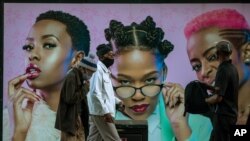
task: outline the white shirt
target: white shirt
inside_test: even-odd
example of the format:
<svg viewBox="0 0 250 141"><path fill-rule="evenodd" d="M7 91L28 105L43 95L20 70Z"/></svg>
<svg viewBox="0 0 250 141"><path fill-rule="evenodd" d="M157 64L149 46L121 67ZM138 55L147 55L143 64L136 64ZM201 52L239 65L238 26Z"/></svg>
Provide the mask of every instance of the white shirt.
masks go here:
<svg viewBox="0 0 250 141"><path fill-rule="evenodd" d="M55 128L53 127L55 126L56 112L52 111L48 105L43 101L38 101L40 102L36 102L33 108L31 125L30 125L25 141L60 141L61 134L60 130L58 130ZM7 108L3 110L3 121L4 125L3 132L3 141L9 141L11 140L11 136L10 125L12 121L9 116L8 110Z"/></svg>
<svg viewBox="0 0 250 141"><path fill-rule="evenodd" d="M91 115L103 115L109 113L114 117L115 117L115 113L116 109L115 110L116 103L117 103L121 100L118 100L115 96L111 80L110 76L110 72L106 66L100 61L98 61L97 64L97 69L95 73L92 76L90 80L90 89L87 95L88 102L89 112Z"/></svg>

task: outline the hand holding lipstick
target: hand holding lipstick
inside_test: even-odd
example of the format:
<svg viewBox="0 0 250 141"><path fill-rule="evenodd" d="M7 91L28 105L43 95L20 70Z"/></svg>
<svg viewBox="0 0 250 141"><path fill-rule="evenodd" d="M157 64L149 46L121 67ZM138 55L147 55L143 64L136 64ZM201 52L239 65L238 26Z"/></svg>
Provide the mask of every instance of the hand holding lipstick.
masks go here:
<svg viewBox="0 0 250 141"><path fill-rule="evenodd" d="M25 138L29 127L31 122L32 114L32 110L35 102L40 100L39 99L41 98L32 91L26 88L22 87L23 82L28 79L31 75L32 74L23 74L9 81L8 86L8 94L11 106L10 104L9 106L11 113L9 114L13 114L14 120L14 129L13 140L15 140L15 138ZM27 106L25 107L22 106L22 104L25 99L27 99Z"/></svg>

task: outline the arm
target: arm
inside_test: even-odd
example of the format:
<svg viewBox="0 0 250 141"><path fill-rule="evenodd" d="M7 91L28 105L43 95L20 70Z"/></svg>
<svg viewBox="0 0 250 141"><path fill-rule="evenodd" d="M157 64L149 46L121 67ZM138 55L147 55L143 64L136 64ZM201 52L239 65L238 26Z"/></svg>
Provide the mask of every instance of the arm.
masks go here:
<svg viewBox="0 0 250 141"><path fill-rule="evenodd" d="M221 102L221 101L223 98L223 97L217 94L214 94L214 95L210 97L205 99L206 102L210 104L215 104Z"/></svg>
<svg viewBox="0 0 250 141"><path fill-rule="evenodd" d="M229 73L228 75L228 71L224 68L219 69L216 75L215 82L215 86L210 88L208 86L208 89L212 90L214 94L210 97L205 99L206 102L210 104L216 104L221 102L223 98L224 94L225 95L227 87L228 87L228 83L230 79L229 78L231 77Z"/></svg>
<svg viewBox="0 0 250 141"><path fill-rule="evenodd" d="M99 106L101 109L102 111L103 112L99 114L104 114L102 115L109 113L108 107L106 105L104 101L106 100L104 98L103 100L103 95L102 91L103 87L103 74L100 73L102 72L97 71L96 72L93 82L93 90L91 90L93 93L93 95L92 95L95 99L95 104Z"/></svg>
<svg viewBox="0 0 250 141"><path fill-rule="evenodd" d="M189 126L187 121L183 121L181 123L181 121L177 124L172 124L173 129L175 136L175 138L179 141L184 141L188 139L192 134L192 130L190 128L190 126ZM185 120L189 119L186 117L187 115L184 117L187 119Z"/></svg>
<svg viewBox="0 0 250 141"><path fill-rule="evenodd" d="M223 97L224 96L225 96L227 88L228 88L228 83L229 83L231 79L230 78L232 77L230 73L231 72L230 69L228 70L225 68L223 68L219 70L218 71L216 75L215 82L215 89L214 93L218 95Z"/></svg>
<svg viewBox="0 0 250 141"><path fill-rule="evenodd" d="M64 83L61 93L62 98L66 103L70 104L74 104L80 102L83 98L83 93L87 93L85 91L85 89L77 88L76 80L76 76L75 75L77 74L71 74L74 72L71 72L66 78L64 82Z"/></svg>
<svg viewBox="0 0 250 141"><path fill-rule="evenodd" d="M187 139L188 139L192 132L188 123L188 115L184 116L183 117L184 109L184 91L183 87L179 84L175 83L167 83L164 88L163 91L165 101L166 109L166 113L169 119L174 132L175 136L178 141L183 141Z"/></svg>
<svg viewBox="0 0 250 141"><path fill-rule="evenodd" d="M11 132L12 140L15 141L21 141L25 140L28 131L31 124L32 119L32 115L34 103L40 100L40 97L34 92L26 88L22 87L23 82L29 77L29 74L25 74L17 77L9 81L8 86L8 92L9 104L8 102L9 118L14 121L10 123L14 125L11 125ZM24 108L23 103L23 102L26 98L27 100L27 104Z"/></svg>
<svg viewBox="0 0 250 141"><path fill-rule="evenodd" d="M26 135L25 135L21 133L16 133L16 131L12 138L12 141L25 141ZM27 133L26 132L26 134L27 134Z"/></svg>

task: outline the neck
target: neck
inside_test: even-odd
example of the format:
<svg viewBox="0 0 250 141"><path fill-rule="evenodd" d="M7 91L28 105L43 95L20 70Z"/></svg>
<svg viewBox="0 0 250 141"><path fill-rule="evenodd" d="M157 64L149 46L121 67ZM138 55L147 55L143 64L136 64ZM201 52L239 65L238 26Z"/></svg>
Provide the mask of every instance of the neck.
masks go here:
<svg viewBox="0 0 250 141"><path fill-rule="evenodd" d="M51 109L51 110L56 111L57 111L58 106L59 104L60 94L62 86L63 83L59 83L61 84L58 84L55 86L48 88L43 89L38 92L42 96L44 100Z"/></svg>
<svg viewBox="0 0 250 141"><path fill-rule="evenodd" d="M107 67L105 68L109 68L109 66L107 66L107 64L103 61L101 59L101 62Z"/></svg>

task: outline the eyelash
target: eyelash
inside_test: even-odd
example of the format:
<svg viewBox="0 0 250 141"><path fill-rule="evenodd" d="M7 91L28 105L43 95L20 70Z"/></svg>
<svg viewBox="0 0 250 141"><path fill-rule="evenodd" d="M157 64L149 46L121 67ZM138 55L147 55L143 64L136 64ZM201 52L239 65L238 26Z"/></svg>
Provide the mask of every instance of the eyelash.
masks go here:
<svg viewBox="0 0 250 141"><path fill-rule="evenodd" d="M199 64L197 64L192 67L194 71L199 72L199 71L201 67L201 65Z"/></svg>
<svg viewBox="0 0 250 141"><path fill-rule="evenodd" d="M22 48L23 50L28 51L32 50L34 47L30 45L24 45Z"/></svg>
<svg viewBox="0 0 250 141"><path fill-rule="evenodd" d="M118 82L122 85L129 85L130 83L130 81L126 80L119 80ZM124 84L125 83L127 84Z"/></svg>
<svg viewBox="0 0 250 141"><path fill-rule="evenodd" d="M44 43L43 47L49 49L56 47L56 44L48 43ZM46 47L47 46L49 47Z"/></svg>
<svg viewBox="0 0 250 141"><path fill-rule="evenodd" d="M217 60L217 55L215 54L213 54L207 57L208 62L209 61L213 61Z"/></svg>
<svg viewBox="0 0 250 141"><path fill-rule="evenodd" d="M151 77L153 78L146 79L145 82L147 84L151 84L156 83L154 82L158 79L155 77ZM118 82L122 85L131 85L131 81L127 80L119 80Z"/></svg>
<svg viewBox="0 0 250 141"><path fill-rule="evenodd" d="M152 84L156 82L155 81L158 79L155 77L147 79L146 80L145 82L148 84ZM150 82L146 82L149 81L150 81ZM153 82L151 82L151 81L152 81Z"/></svg>
<svg viewBox="0 0 250 141"><path fill-rule="evenodd" d="M43 48L50 49L56 47L56 44L48 43L44 43ZM23 50L30 51L35 47L31 45L24 45L22 48ZM47 46L48 46L48 47L47 48Z"/></svg>

